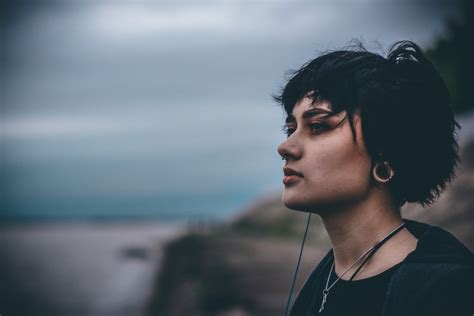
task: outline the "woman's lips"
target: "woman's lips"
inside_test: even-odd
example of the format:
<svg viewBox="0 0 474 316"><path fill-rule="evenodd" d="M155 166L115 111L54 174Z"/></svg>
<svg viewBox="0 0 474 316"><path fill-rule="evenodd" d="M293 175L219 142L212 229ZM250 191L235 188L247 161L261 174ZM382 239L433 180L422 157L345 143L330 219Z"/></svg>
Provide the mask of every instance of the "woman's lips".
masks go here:
<svg viewBox="0 0 474 316"><path fill-rule="evenodd" d="M289 176L284 176L283 179L283 183L286 185L288 185L297 181L301 178L300 176L296 175L287 175Z"/></svg>
<svg viewBox="0 0 474 316"><path fill-rule="evenodd" d="M287 166L283 168L284 173L283 182L286 185L288 185L296 181L303 177L303 174Z"/></svg>

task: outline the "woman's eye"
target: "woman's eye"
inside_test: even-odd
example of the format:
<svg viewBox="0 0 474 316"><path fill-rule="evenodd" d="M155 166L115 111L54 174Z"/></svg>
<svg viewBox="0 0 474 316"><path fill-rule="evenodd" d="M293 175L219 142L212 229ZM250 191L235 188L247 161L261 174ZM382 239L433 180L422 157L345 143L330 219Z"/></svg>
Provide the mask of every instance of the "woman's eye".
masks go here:
<svg viewBox="0 0 474 316"><path fill-rule="evenodd" d="M297 129L290 127L289 127L285 125L282 129L283 131L287 136L288 137Z"/></svg>
<svg viewBox="0 0 474 316"><path fill-rule="evenodd" d="M316 132L324 130L326 127L326 125L325 124L315 123L311 123L309 126L310 130Z"/></svg>
<svg viewBox="0 0 474 316"><path fill-rule="evenodd" d="M326 124L316 123L312 123L308 125L309 127L310 132L320 132L326 129ZM296 131L296 128L290 127L285 125L282 129L285 134L286 134L288 138L292 133Z"/></svg>

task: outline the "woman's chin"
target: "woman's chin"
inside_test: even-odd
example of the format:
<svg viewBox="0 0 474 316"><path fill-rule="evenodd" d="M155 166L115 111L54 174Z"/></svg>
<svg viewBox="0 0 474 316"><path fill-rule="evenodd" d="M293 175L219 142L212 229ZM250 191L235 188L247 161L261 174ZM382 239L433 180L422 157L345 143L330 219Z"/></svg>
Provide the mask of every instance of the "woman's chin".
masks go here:
<svg viewBox="0 0 474 316"><path fill-rule="evenodd" d="M282 196L282 201L285 206L290 209L298 211L315 213L320 214L325 210L329 209L333 206L334 200L332 199L318 199L313 196L311 200L308 196L303 196L300 194L292 194L293 192L288 191L284 189Z"/></svg>
<svg viewBox="0 0 474 316"><path fill-rule="evenodd" d="M288 208L294 210L307 212L310 208L310 206L306 203L303 200L288 196L283 193L282 200L283 204Z"/></svg>

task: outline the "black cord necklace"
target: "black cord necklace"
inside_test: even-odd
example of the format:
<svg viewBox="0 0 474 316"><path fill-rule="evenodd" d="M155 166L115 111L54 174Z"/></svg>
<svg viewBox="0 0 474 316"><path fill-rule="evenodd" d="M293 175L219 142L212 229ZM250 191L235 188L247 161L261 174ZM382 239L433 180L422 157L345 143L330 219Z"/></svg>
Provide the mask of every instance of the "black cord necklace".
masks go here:
<svg viewBox="0 0 474 316"><path fill-rule="evenodd" d="M327 299L330 290L349 270L358 262L368 254L370 254L366 258L354 273L351 277L349 281L351 281L360 270L362 267L370 258L386 241L392 237L398 232L405 226L405 222L401 222L403 223L397 227L387 235L377 242L361 256L347 269L329 286L329 282L332 272L334 268L335 262L333 261L328 277L325 288L323 291L323 297L320 308L318 313L321 313L324 309L324 305Z"/></svg>

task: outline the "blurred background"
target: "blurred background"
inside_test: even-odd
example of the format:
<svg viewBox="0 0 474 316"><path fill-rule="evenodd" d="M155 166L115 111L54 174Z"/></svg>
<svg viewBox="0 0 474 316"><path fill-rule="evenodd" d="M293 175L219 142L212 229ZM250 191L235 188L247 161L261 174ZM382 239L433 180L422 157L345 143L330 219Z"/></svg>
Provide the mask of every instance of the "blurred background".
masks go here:
<svg viewBox="0 0 474 316"><path fill-rule="evenodd" d="M462 127L459 137L464 159L461 176L428 212L410 204L404 211L407 216L444 226L473 250L471 203L473 190L474 113L473 86L473 1L424 0L238 1L31 0L9 1L1 2L1 86L0 277L0 314L8 315L272 315L283 312L306 216L284 208L280 202L282 163L276 149L285 136L281 130L284 114L271 98L284 84L285 74L321 52L346 46L354 39L361 40L368 49L384 55L393 42L404 39L418 42L442 73L453 95L453 108ZM301 271L299 283L330 246L319 221L314 220L307 258ZM261 288L262 280L272 280L272 290Z"/></svg>

